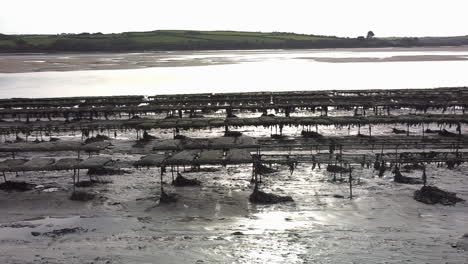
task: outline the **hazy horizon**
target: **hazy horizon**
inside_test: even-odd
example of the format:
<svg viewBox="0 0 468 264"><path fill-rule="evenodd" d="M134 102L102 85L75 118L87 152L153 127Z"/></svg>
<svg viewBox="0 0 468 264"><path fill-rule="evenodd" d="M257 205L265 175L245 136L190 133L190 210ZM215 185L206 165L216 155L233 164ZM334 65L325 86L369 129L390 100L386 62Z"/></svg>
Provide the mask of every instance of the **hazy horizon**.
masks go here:
<svg viewBox="0 0 468 264"><path fill-rule="evenodd" d="M331 35L342 37L357 37L371 30L379 37L468 36L468 29L464 25L464 11L468 5L467 1L455 0L448 2L415 0L410 2L401 0L385 1L358 0L354 1L342 1L338 0L318 1L295 0L287 2L258 0L254 2L243 0L233 2L208 0L194 1L177 0L166 2L143 0L136 2L103 0L98 2L89 0L72 1L46 0L41 1L19 0L2 3L2 12L0 16L0 34L50 34L90 32L115 33L134 31L173 30L218 30L268 32L292 32L300 34Z"/></svg>

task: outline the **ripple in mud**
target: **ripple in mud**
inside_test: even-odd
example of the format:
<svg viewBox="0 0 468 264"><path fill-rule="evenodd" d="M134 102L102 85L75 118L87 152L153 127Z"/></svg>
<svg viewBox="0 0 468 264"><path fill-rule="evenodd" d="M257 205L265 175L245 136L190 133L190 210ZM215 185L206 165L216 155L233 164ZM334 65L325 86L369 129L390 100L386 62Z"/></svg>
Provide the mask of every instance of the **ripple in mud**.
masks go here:
<svg viewBox="0 0 468 264"><path fill-rule="evenodd" d="M67 228L59 229L47 232L42 233L38 232L32 232L30 233L34 236L40 236L40 235L49 237L54 238L70 234L83 233L88 231L88 230L81 227L76 227L72 228Z"/></svg>

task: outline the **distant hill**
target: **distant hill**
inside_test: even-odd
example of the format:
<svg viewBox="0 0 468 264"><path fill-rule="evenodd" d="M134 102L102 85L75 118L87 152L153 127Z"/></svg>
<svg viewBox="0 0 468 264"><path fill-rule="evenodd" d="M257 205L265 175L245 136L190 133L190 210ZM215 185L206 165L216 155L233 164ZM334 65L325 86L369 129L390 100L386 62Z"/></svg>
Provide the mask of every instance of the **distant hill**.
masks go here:
<svg viewBox="0 0 468 264"><path fill-rule="evenodd" d="M266 33L260 32L216 31L168 30L158 30L147 32L128 32L113 34L92 33L47 35L10 35L0 34L0 52L61 52L130 51L159 50L215 50L238 49L290 49L313 48L345 48L368 47L401 47L424 46L453 46L468 45L468 36L452 37L397 38L343 38L332 36L324 36L277 32Z"/></svg>

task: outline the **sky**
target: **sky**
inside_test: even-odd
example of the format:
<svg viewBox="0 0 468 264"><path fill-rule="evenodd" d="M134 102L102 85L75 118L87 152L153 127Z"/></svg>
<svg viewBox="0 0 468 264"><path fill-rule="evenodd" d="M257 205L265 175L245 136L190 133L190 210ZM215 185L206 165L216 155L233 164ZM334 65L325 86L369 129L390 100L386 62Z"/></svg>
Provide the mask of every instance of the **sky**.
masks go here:
<svg viewBox="0 0 468 264"><path fill-rule="evenodd" d="M0 15L0 34L47 34L91 32L114 33L132 31L148 31L162 29L221 30L255 31L270 32L274 31L349 37L357 37L371 30L379 37L404 36L445 36L468 35L468 28L466 18L468 0L296 0L153 0L2 0Z"/></svg>

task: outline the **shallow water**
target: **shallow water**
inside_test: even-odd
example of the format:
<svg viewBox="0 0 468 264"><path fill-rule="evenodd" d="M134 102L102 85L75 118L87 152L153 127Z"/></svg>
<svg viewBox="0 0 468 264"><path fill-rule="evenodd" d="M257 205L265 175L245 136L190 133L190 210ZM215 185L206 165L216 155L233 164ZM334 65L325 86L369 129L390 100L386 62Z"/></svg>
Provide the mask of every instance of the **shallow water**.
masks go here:
<svg viewBox="0 0 468 264"><path fill-rule="evenodd" d="M0 86L0 98L19 97L44 97L102 95L119 95L140 94L145 95L183 93L228 92L305 90L344 89L365 89L426 88L446 86L463 86L468 84L468 76L465 71L468 67L468 49L464 47L457 48L417 49L389 49L313 50L207 51L181 52L114 53L104 54L0 55ZM393 57L393 61L384 60Z"/></svg>

